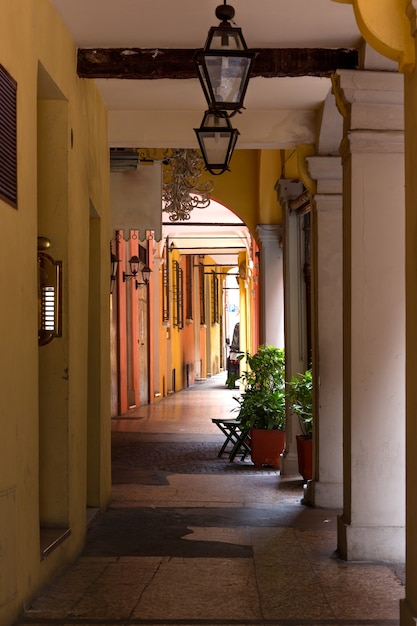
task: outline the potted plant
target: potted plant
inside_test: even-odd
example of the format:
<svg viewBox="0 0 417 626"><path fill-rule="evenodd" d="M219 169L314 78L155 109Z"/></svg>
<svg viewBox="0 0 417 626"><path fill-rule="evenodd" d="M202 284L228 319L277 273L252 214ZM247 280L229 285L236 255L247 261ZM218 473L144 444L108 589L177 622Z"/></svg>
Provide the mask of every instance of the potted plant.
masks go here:
<svg viewBox="0 0 417 626"><path fill-rule="evenodd" d="M238 417L243 427L249 431L251 442L251 457L255 466L270 465L277 469L280 465L280 456L285 446L285 366L284 349L263 345L252 355L248 353L242 354L239 359L245 358L249 369L241 373L241 380L244 386L244 391L239 397L235 397L239 404L238 411Z"/></svg>
<svg viewBox="0 0 417 626"><path fill-rule="evenodd" d="M306 372L298 374L292 377L287 386L287 395L289 399L291 409L298 417L301 430L301 434L296 436L297 443L298 461L299 471L305 481L312 479L312 438L313 416L313 393L312 372L309 368Z"/></svg>

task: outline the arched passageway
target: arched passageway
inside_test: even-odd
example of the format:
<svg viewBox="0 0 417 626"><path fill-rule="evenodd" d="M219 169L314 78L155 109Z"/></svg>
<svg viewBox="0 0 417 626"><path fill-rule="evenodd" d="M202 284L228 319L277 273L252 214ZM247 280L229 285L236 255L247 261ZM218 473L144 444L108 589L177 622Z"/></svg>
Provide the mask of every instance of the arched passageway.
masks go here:
<svg viewBox="0 0 417 626"><path fill-rule="evenodd" d="M111 296L112 308L112 416L117 416L131 408L158 402L167 395L188 387L199 379L219 373L227 368L230 312L228 308L232 289L236 292L233 299L241 326L241 349L251 351L256 348L258 340L258 290L254 283L256 273L255 262L258 248L255 240L243 220L220 203L210 199L206 208L194 208L186 219L174 220L168 211L163 211L161 232L117 231L112 244L113 255L120 261ZM148 285L138 281L141 268L149 266L150 274ZM135 276L132 259L139 259L139 268ZM232 272L236 279L232 287L226 278Z"/></svg>

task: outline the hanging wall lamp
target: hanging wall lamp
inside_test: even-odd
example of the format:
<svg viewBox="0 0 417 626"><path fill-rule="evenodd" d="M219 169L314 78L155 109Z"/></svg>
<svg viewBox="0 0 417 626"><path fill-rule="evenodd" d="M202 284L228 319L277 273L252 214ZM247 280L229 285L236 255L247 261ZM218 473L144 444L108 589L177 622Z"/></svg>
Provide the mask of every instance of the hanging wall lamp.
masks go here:
<svg viewBox="0 0 417 626"><path fill-rule="evenodd" d="M233 128L227 115L222 116L210 110L205 112L200 128L194 129L196 134L207 170L214 175L219 175L228 170L232 154L239 134L238 130Z"/></svg>
<svg viewBox="0 0 417 626"><path fill-rule="evenodd" d="M143 282L141 282L137 280L135 280L135 285L136 289L137 289L142 286L149 285L150 275L152 271L149 266L144 266L142 270L141 271Z"/></svg>
<svg viewBox="0 0 417 626"><path fill-rule="evenodd" d="M126 282L129 278L136 277L137 274L139 269L139 257L135 255L133 255L129 260L130 274L123 272L123 282Z"/></svg>
<svg viewBox="0 0 417 626"><path fill-rule="evenodd" d="M235 9L224 0L224 4L217 7L215 13L217 18L221 20L219 26L210 28L204 49L197 51L195 58L199 79L208 104L212 110L221 111L222 115L233 116L243 108L243 103L247 88L254 58L255 52L248 49L240 28L233 27L230 22L235 14Z"/></svg>
<svg viewBox="0 0 417 626"><path fill-rule="evenodd" d="M125 282L131 278L135 278L135 286L137 290L141 286L149 284L150 275L152 270L146 264L141 271L143 282L141 282L136 279L139 269L140 261L138 256L134 255L129 259L130 274L123 272L123 282Z"/></svg>

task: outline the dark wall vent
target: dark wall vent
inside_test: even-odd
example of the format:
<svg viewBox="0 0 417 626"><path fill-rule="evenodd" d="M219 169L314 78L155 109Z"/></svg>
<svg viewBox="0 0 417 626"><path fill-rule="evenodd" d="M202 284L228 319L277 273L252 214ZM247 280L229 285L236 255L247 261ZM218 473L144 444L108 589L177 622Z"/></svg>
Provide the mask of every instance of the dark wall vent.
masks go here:
<svg viewBox="0 0 417 626"><path fill-rule="evenodd" d="M17 209L17 132L16 128L17 88L17 83L0 64L0 198L4 200Z"/></svg>

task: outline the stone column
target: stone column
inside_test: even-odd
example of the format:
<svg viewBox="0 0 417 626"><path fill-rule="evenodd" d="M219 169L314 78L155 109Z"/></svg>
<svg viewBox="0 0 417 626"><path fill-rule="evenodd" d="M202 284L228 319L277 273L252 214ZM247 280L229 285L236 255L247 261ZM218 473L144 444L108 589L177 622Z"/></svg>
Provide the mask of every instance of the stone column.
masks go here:
<svg viewBox="0 0 417 626"><path fill-rule="evenodd" d="M310 176L317 181L317 192L312 201L313 228L312 233L313 260L312 264L314 292L313 305L314 312L313 355L317 375L314 380L316 396L314 422L314 447L316 454L314 477L308 484L306 499L312 506L330 508L342 508L343 500L342 432L343 416L343 388L342 365L343 352L342 329L343 296L342 287L342 169L341 158L337 156L316 156L307 158Z"/></svg>
<svg viewBox="0 0 417 626"><path fill-rule="evenodd" d="M284 249L285 257L284 261L285 289L285 343L286 379L289 380L294 375L307 369L306 306L304 295L303 261L300 249L301 232L300 219L295 211L291 210L290 203L301 196L306 191L302 183L281 178L276 185L279 201L283 209L285 241ZM300 432L298 417L287 410L286 421L286 447L281 460L280 471L282 475L298 475L298 459L296 437Z"/></svg>
<svg viewBox="0 0 417 626"><path fill-rule="evenodd" d="M283 276L283 258L281 246L281 225L258 225L257 230L259 238L261 255L260 272L261 296L261 328L260 336L262 344L271 345L280 348L284 348L284 299Z"/></svg>
<svg viewBox="0 0 417 626"><path fill-rule="evenodd" d="M336 74L334 88L339 108L344 118L344 137L341 149L343 164L343 302L344 434L343 451L344 473L344 501L338 527L338 548L342 557L349 560L383 560L403 562L405 557L405 292L404 265L405 244L404 207L403 82L402 75L389 72L340 70Z"/></svg>

